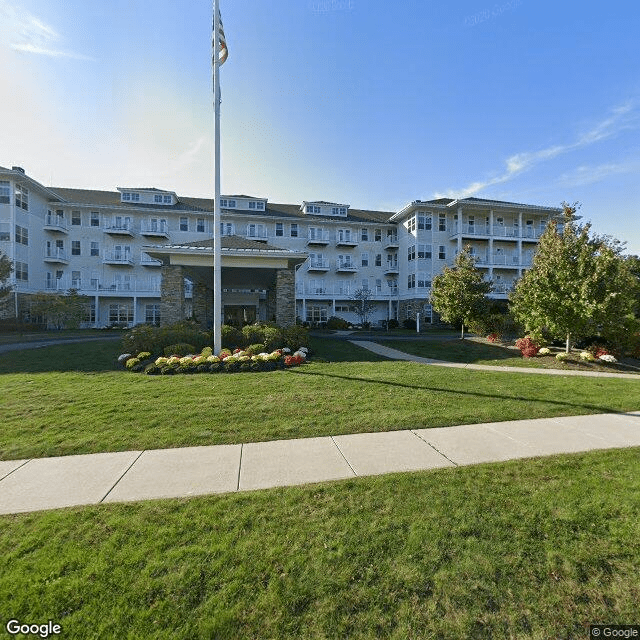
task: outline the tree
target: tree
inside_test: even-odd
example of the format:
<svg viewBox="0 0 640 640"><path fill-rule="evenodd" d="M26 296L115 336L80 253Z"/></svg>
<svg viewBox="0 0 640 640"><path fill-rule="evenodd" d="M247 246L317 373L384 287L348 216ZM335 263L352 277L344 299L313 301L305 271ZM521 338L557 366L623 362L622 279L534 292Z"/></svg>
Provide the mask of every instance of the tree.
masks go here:
<svg viewBox="0 0 640 640"><path fill-rule="evenodd" d="M56 329L67 328L77 328L85 317L87 313L90 300L87 296L80 296L76 289L71 289L65 294L41 293L32 295L30 305L30 315L37 317L42 317L44 321L47 325L53 325Z"/></svg>
<svg viewBox="0 0 640 640"><path fill-rule="evenodd" d="M361 288L354 292L351 298L354 302L353 311L359 316L360 322L363 327L368 324L370 315L373 310L372 291L367 288Z"/></svg>
<svg viewBox="0 0 640 640"><path fill-rule="evenodd" d="M445 322L452 324L462 323L461 339L464 339L464 326L484 316L487 309L487 294L492 290L492 284L485 280L480 270L476 268L474 259L468 246L462 251L457 254L453 268L446 266L441 274L435 276L433 280L430 301L433 308Z"/></svg>
<svg viewBox="0 0 640 640"><path fill-rule="evenodd" d="M5 284L13 271L13 266L8 256L0 252L0 302L12 291L12 286Z"/></svg>
<svg viewBox="0 0 640 640"><path fill-rule="evenodd" d="M510 308L516 319L535 335L566 340L566 352L570 350L571 341L597 334L619 343L633 328L633 313L637 303L638 281L632 274L631 263L622 256L622 243L609 237L590 236L590 224L577 225L577 204L563 203L563 218L560 226L556 220L551 222L541 237L532 266L518 282L510 300Z"/></svg>

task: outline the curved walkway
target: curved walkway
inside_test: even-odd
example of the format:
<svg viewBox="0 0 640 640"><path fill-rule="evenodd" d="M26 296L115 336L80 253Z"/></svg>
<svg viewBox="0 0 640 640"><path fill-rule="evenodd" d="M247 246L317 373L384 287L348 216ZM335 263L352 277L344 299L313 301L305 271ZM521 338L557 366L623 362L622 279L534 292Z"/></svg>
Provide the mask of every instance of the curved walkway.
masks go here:
<svg viewBox="0 0 640 640"><path fill-rule="evenodd" d="M571 370L548 369L475 364L469 363L456 363L412 355L371 341L359 340L349 340L354 344L384 357L394 360L402 360L438 366L486 371L498 371L512 373L512 372L534 374L558 375L567 376L606 377L635 379L640 381L640 375L636 374L605 372L586 372Z"/></svg>

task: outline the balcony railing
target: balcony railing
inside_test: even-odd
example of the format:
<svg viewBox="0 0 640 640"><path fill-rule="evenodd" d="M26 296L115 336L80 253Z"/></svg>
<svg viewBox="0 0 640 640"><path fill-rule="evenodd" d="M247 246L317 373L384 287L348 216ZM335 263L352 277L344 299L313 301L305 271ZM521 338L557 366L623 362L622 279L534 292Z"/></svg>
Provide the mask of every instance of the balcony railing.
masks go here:
<svg viewBox="0 0 640 640"><path fill-rule="evenodd" d="M57 215L47 214L45 217L43 229L51 231L68 232L68 226L65 221L63 217Z"/></svg>
<svg viewBox="0 0 640 640"><path fill-rule="evenodd" d="M103 263L106 264L130 265L134 265L133 259L130 253L126 252L116 251L112 251L110 252L106 252L103 258Z"/></svg>
<svg viewBox="0 0 640 640"><path fill-rule="evenodd" d="M268 235L266 229L254 229L247 227L245 233L245 238L252 240L265 241L268 239Z"/></svg>
<svg viewBox="0 0 640 640"><path fill-rule="evenodd" d="M307 245L328 245L330 242L330 235L328 231L315 231L309 230L307 237Z"/></svg>
<svg viewBox="0 0 640 640"><path fill-rule="evenodd" d="M386 275L399 273L399 269L397 261L393 263L387 263L384 269L383 273Z"/></svg>
<svg viewBox="0 0 640 640"><path fill-rule="evenodd" d="M69 257L67 253L64 249L56 248L52 248L48 249L45 249L44 258L45 262L56 262L65 263L65 264L69 262Z"/></svg>
<svg viewBox="0 0 640 640"><path fill-rule="evenodd" d="M142 221L141 226L141 234L145 236L154 237L160 237L169 238L168 225L165 223L155 223Z"/></svg>
<svg viewBox="0 0 640 640"><path fill-rule="evenodd" d="M335 236L336 246L357 246L359 242L358 239L357 233L341 233L338 231Z"/></svg>
<svg viewBox="0 0 640 640"><path fill-rule="evenodd" d="M329 262L324 260L316 260L310 262L307 268L308 271L328 271L330 268Z"/></svg>
<svg viewBox="0 0 640 640"><path fill-rule="evenodd" d="M341 272L355 272L359 270L355 263L348 261L336 261L336 271Z"/></svg>
<svg viewBox="0 0 640 640"><path fill-rule="evenodd" d="M162 261L151 257L146 254L141 253L140 262L141 265L145 266L158 267L162 267Z"/></svg>
<svg viewBox="0 0 640 640"><path fill-rule="evenodd" d="M120 222L105 223L103 229L106 233L114 235L124 235L133 237L134 235L132 222L124 221Z"/></svg>
<svg viewBox="0 0 640 640"><path fill-rule="evenodd" d="M312 297L317 296L328 298L350 298L359 287L355 286L352 282L343 284L337 283L327 285L319 284L299 283L296 287L296 293L297 297L306 296ZM398 295L398 287L383 287L371 289L372 298L388 298Z"/></svg>
<svg viewBox="0 0 640 640"><path fill-rule="evenodd" d="M383 244L384 249L396 249L399 247L399 243L398 236L396 235L394 236L387 236Z"/></svg>

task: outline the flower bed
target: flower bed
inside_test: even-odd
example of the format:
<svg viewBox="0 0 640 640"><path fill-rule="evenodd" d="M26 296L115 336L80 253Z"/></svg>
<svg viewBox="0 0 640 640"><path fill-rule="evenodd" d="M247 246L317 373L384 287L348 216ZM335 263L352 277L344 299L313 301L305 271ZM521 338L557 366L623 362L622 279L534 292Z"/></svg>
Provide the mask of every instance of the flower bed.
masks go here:
<svg viewBox="0 0 640 640"><path fill-rule="evenodd" d="M135 356L131 354L122 354L118 359L119 365L132 372L150 375L172 375L179 374L212 373L255 372L271 371L298 366L307 361L308 355L308 348L302 347L292 354L289 348L277 349L271 352L252 353L248 350L237 349L232 352L228 349L224 349L217 355L213 354L211 347L205 347L200 353L184 355L176 354L155 357L149 352L142 352Z"/></svg>

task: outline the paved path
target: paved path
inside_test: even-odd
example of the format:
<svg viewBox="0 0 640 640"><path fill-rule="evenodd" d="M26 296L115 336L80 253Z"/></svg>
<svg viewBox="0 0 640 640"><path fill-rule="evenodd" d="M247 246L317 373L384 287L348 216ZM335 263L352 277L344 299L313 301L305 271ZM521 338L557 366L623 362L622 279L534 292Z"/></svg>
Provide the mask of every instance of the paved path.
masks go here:
<svg viewBox="0 0 640 640"><path fill-rule="evenodd" d="M88 337L77 337L44 339L26 342L6 344L0 345L0 354L11 351L19 350L40 348L54 345L107 340L121 340L123 336L105 335L106 336Z"/></svg>
<svg viewBox="0 0 640 640"><path fill-rule="evenodd" d="M639 412L525 420L438 428L344 435L255 443L93 454L23 460L0 461L0 515L110 502L122 502L254 490L272 487L297 485L369 475L431 469L598 449L640 446L640 416Z"/></svg>
<svg viewBox="0 0 640 640"><path fill-rule="evenodd" d="M601 372L586 372L574 370L569 370L517 367L505 366L483 365L467 363L457 363L416 356L371 341L355 340L349 340L354 344L382 356L395 360L403 360L426 364L446 367L461 368L494 372L499 371L511 373L520 373L554 375L571 376L604 377L625 378L634 379L640 381L640 375L629 373Z"/></svg>

